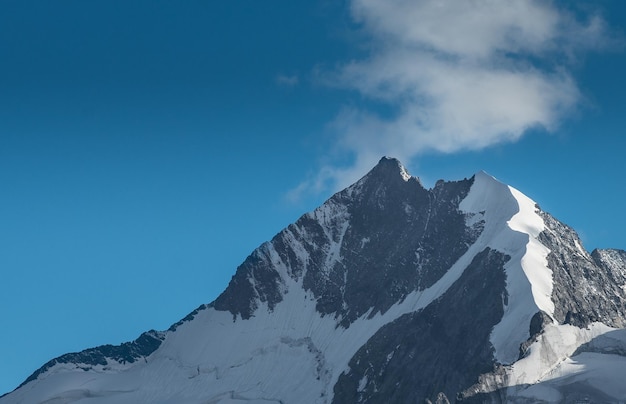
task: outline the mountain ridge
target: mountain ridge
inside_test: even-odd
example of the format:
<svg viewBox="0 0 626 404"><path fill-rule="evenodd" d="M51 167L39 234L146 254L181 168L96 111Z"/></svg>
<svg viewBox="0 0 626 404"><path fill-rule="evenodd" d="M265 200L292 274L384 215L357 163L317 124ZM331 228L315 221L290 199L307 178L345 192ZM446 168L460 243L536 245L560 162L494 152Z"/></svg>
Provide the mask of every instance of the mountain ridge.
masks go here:
<svg viewBox="0 0 626 404"><path fill-rule="evenodd" d="M14 391L0 398L1 404L30 399L93 403L120 402L235 402L254 399L258 402L383 402L390 397L401 401L435 399L496 402L526 396L541 384L546 402L556 402L569 394L568 387L544 378L552 371L569 371L562 358L592 358L626 351L621 336L626 307L626 252L618 250L585 251L575 231L539 209L534 201L482 171L461 181L440 181L427 190L416 177L411 177L397 159L383 158L368 174L262 244L238 267L228 287L213 303L202 305L164 332L146 332L132 343L99 347L51 360ZM586 389L600 398L593 384Z"/></svg>

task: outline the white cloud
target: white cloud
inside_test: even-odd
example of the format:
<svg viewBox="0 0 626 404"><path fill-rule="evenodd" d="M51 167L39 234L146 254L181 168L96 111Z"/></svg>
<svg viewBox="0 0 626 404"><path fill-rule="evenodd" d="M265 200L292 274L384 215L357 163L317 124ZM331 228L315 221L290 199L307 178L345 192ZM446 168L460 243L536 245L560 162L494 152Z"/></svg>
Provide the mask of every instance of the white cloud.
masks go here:
<svg viewBox="0 0 626 404"><path fill-rule="evenodd" d="M282 85L280 86L292 87L296 86L299 82L299 77L296 75L290 75L278 74L275 79L277 84Z"/></svg>
<svg viewBox="0 0 626 404"><path fill-rule="evenodd" d="M353 156L354 164L340 169L331 164L324 166L318 176L300 185L295 193L319 190L326 186L338 189L352 182L371 168L382 155L391 155L407 161L421 153L432 151L451 153L463 150L484 148L498 143L516 141L531 127L554 131L560 123L581 101L581 93L569 70L580 53L603 46L607 39L603 19L589 14L584 22L547 0L351 0L351 14L369 37L369 58L348 62L323 77L324 82L335 87L358 91L365 99L382 103L394 112L385 116L372 109L354 107L343 110L331 125L337 136L336 146L343 154Z"/></svg>

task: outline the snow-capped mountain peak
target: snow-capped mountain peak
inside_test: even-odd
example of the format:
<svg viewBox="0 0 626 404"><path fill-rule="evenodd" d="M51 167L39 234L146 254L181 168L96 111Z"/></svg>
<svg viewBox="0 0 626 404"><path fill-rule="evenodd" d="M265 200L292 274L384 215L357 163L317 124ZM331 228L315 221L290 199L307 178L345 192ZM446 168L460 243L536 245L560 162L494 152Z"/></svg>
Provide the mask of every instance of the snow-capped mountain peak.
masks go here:
<svg viewBox="0 0 626 404"><path fill-rule="evenodd" d="M214 302L202 306L164 332L147 332L135 341L118 346L99 347L54 359L37 371L17 390L1 398L0 403L41 402L120 403L251 402L264 403L293 402L327 403L366 402L408 402L425 399L494 402L522 400L556 402L572 398L611 400L626 397L620 382L584 376L576 366L578 362L603 375L611 373L601 366L601 360L612 354L610 371L626 370L626 338L620 328L626 324L626 251L598 250L587 254L574 231L539 209L536 203L518 191L482 171L467 179L438 183L428 190L395 159L385 157L363 178L302 217L251 253L237 269L228 287ZM567 380L580 381L574 388Z"/></svg>

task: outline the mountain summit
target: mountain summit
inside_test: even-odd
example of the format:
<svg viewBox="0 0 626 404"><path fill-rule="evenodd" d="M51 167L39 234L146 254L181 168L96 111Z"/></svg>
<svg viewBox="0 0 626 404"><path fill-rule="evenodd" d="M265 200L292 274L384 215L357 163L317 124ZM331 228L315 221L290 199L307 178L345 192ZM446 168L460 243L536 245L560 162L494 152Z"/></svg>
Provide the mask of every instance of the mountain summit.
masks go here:
<svg viewBox="0 0 626 404"><path fill-rule="evenodd" d="M117 346L108 345L67 354L48 362L11 393L0 398L0 403L252 403L559 402L615 402L626 399L626 331L626 251L617 250L586 251L574 230L552 217L519 191L482 172L461 181L440 181L428 190L395 159L383 158L367 175L291 225L252 252L238 268L227 288L214 302L199 307L165 332L148 331L134 341Z"/></svg>

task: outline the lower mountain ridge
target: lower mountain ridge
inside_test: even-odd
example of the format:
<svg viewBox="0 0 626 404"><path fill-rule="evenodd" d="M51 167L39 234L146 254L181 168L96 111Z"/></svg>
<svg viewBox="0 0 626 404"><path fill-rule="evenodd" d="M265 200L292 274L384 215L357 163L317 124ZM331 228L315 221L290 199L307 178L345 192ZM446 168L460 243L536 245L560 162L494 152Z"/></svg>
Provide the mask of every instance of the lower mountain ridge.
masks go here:
<svg viewBox="0 0 626 404"><path fill-rule="evenodd" d="M483 172L461 181L440 181L428 190L395 159L383 158L368 174L289 226L254 251L237 269L228 287L214 302L201 306L165 331L147 331L134 341L115 346L107 345L63 355L46 363L15 390L0 398L0 404L17 403L225 403L528 403L626 403L626 252L618 249L586 251L575 231L540 209L534 201Z"/></svg>

